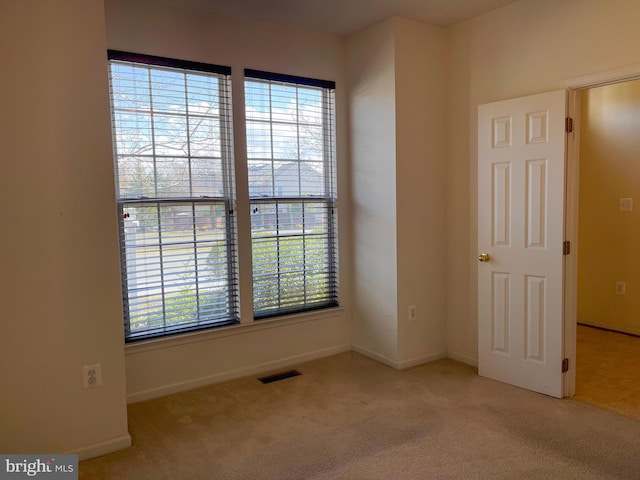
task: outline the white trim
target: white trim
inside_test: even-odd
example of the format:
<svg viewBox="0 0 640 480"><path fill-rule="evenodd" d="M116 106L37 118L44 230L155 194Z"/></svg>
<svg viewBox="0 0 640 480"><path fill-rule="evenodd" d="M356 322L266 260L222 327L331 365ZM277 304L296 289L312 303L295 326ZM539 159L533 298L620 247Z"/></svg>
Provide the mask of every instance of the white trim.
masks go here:
<svg viewBox="0 0 640 480"><path fill-rule="evenodd" d="M455 352L450 351L447 353L447 357L453 360L472 366L476 368L478 367L478 360Z"/></svg>
<svg viewBox="0 0 640 480"><path fill-rule="evenodd" d="M155 350L175 347L198 342L207 341L218 338L256 332L267 329L284 327L290 325L320 320L341 315L345 310L344 306L327 309L301 313L256 321L249 323L242 323L234 325L187 333L173 336L161 337L128 344L125 345L125 355L133 355Z"/></svg>
<svg viewBox="0 0 640 480"><path fill-rule="evenodd" d="M633 335L640 336L640 328L636 328L627 326L623 326L616 324L609 324L605 322L600 322L587 319L583 318L578 318L578 324L609 330L615 332L619 332Z"/></svg>
<svg viewBox="0 0 640 480"><path fill-rule="evenodd" d="M393 368L398 369L398 362L389 358L372 351L366 348L353 344L351 349L356 352L372 359Z"/></svg>
<svg viewBox="0 0 640 480"><path fill-rule="evenodd" d="M564 290L563 294L564 302L564 358L569 360L569 370L563 375L563 397L570 397L575 395L576 385L576 341L577 329L576 325L577 311L577 276L579 243L578 234L579 166L580 132L580 90L570 89L568 93L568 100L567 115L573 119L573 132L566 135L565 212L564 241L571 241L571 250L569 255L564 256Z"/></svg>
<svg viewBox="0 0 640 480"><path fill-rule="evenodd" d="M447 358L447 352L440 352L442 353L433 354L399 362L397 368L402 370L442 359Z"/></svg>
<svg viewBox="0 0 640 480"><path fill-rule="evenodd" d="M289 367L300 363L341 353L351 351L351 344L344 344L288 357L277 360L262 363L218 373L169 385L145 390L133 393L127 395L127 403L134 403L192 389L208 385L285 367Z"/></svg>
<svg viewBox="0 0 640 480"><path fill-rule="evenodd" d="M360 346L354 344L352 346L352 350L395 369L402 370L434 361L445 358L447 358L447 353L445 352L419 357L399 362Z"/></svg>
<svg viewBox="0 0 640 480"><path fill-rule="evenodd" d="M585 89L629 80L640 77L640 64L636 64L609 70L592 73L564 80L565 87L571 89Z"/></svg>
<svg viewBox="0 0 640 480"><path fill-rule="evenodd" d="M77 454L80 461L108 454L123 449L130 447L132 444L131 436L128 434L117 437L70 451L64 454Z"/></svg>

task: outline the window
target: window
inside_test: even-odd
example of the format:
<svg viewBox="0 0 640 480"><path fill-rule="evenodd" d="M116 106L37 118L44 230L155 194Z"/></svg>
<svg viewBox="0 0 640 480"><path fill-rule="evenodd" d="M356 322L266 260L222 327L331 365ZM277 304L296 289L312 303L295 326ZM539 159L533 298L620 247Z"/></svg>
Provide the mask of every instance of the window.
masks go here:
<svg viewBox="0 0 640 480"><path fill-rule="evenodd" d="M108 54L111 97L116 190L119 224L125 336L127 342L231 324L239 322L239 282L236 222L234 160L232 144L231 68L109 50ZM324 81L245 70L246 137L250 211L240 213L251 219L254 319L338 306L336 206L334 83Z"/></svg>
<svg viewBox="0 0 640 480"><path fill-rule="evenodd" d="M245 100L247 143L247 162L251 211L251 235L252 245L254 318L261 318L337 305L336 192L335 180L334 83L249 70L245 70Z"/></svg>
<svg viewBox="0 0 640 480"><path fill-rule="evenodd" d="M230 105L230 68L109 51L110 76L116 181L116 194L119 216L125 331L127 341L237 322L238 317L233 165Z"/></svg>

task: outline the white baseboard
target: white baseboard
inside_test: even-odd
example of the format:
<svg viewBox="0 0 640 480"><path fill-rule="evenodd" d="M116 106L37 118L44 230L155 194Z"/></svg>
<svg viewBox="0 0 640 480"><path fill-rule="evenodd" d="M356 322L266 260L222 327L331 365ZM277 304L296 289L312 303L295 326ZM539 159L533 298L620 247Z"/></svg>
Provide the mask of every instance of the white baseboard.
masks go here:
<svg viewBox="0 0 640 480"><path fill-rule="evenodd" d="M398 362L389 358L379 354L360 346L353 344L351 349L356 352L379 362L393 368L398 369Z"/></svg>
<svg viewBox="0 0 640 480"><path fill-rule="evenodd" d="M472 366L476 368L478 367L478 360L455 352L450 351L447 353L447 357L453 360Z"/></svg>
<svg viewBox="0 0 640 480"><path fill-rule="evenodd" d="M155 398L237 378L265 372L272 370L291 366L300 363L344 352L354 351L393 368L401 370L444 358L449 358L473 366L477 368L478 362L476 360L454 352L444 352L416 358L399 362L357 345L345 344L311 352L245 367L164 386L127 394L127 403L134 403Z"/></svg>
<svg viewBox="0 0 640 480"><path fill-rule="evenodd" d="M379 362L396 369L402 370L427 363L444 358L448 357L446 352L439 353L398 362L387 357L379 354L368 349L354 344L352 350Z"/></svg>
<svg viewBox="0 0 640 480"><path fill-rule="evenodd" d="M397 368L402 370L405 369L431 362L445 358L447 358L447 352L442 352L440 353L434 354L416 358L399 362Z"/></svg>
<svg viewBox="0 0 640 480"><path fill-rule="evenodd" d="M287 367L304 362L345 352L351 351L351 344L344 344L301 354L245 367L190 380L160 387L133 393L127 395L127 403L134 403L200 387L208 385L281 368Z"/></svg>
<svg viewBox="0 0 640 480"><path fill-rule="evenodd" d="M623 326L616 324L610 324L603 322L592 321L592 320L582 318L578 318L578 324L600 328L608 330L621 332L630 334L640 336L640 329L638 328Z"/></svg>
<svg viewBox="0 0 640 480"><path fill-rule="evenodd" d="M131 446L132 442L130 435L128 434L122 436L107 440L106 441L90 445L65 453L67 454L77 454L80 461L108 454Z"/></svg>

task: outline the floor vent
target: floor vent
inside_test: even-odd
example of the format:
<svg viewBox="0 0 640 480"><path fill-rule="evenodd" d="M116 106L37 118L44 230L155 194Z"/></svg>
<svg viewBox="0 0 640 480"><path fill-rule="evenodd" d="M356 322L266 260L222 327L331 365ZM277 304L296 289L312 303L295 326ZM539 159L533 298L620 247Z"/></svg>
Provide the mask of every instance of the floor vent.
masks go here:
<svg viewBox="0 0 640 480"><path fill-rule="evenodd" d="M270 383L301 375L300 371L294 370L283 372L268 376L260 378L258 379L264 384Z"/></svg>

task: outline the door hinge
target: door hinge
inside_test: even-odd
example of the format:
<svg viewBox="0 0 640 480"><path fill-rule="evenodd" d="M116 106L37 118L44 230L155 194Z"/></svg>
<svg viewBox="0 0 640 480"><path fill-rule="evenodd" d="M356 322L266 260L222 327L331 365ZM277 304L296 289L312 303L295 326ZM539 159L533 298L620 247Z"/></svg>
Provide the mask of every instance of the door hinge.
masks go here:
<svg viewBox="0 0 640 480"><path fill-rule="evenodd" d="M570 241L564 241L563 244L563 255L569 255L571 250L571 246Z"/></svg>
<svg viewBox="0 0 640 480"><path fill-rule="evenodd" d="M573 132L573 119L570 117L566 117L565 122L565 129L566 133L570 133Z"/></svg>
<svg viewBox="0 0 640 480"><path fill-rule="evenodd" d="M568 358L564 358L562 362L562 373L566 373L568 371L569 367L569 360Z"/></svg>

